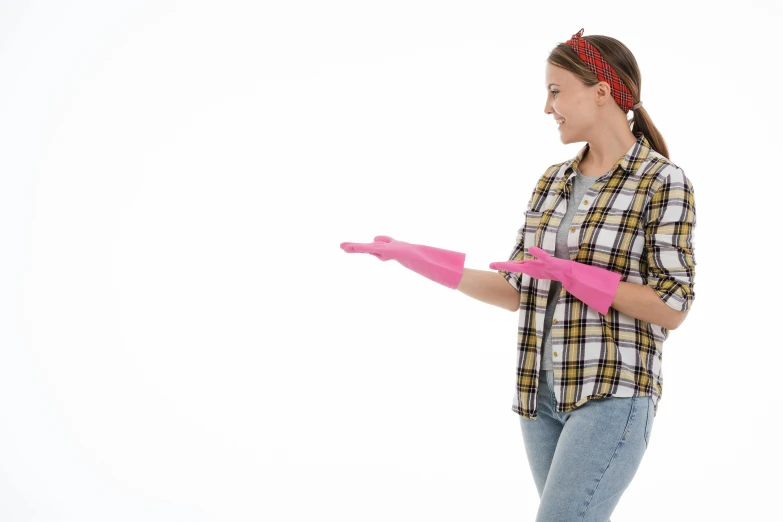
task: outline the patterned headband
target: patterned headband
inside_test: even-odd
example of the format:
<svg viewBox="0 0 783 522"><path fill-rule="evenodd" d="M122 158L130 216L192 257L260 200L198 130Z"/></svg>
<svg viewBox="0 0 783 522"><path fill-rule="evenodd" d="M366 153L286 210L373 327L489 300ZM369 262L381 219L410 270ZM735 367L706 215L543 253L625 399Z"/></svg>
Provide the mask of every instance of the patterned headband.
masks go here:
<svg viewBox="0 0 783 522"><path fill-rule="evenodd" d="M612 94L617 103L625 113L642 105L642 101L632 106L633 97L630 91L625 85L615 71L610 65L601 55L599 51L582 37L584 29L582 28L575 34L572 37L567 43L589 67L598 78L611 86Z"/></svg>

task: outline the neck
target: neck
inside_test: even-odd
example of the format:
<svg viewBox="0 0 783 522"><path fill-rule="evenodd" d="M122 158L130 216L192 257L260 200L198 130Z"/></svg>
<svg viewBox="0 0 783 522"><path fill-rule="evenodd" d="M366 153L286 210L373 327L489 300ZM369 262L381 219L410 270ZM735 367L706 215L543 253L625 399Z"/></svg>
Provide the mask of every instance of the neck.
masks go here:
<svg viewBox="0 0 783 522"><path fill-rule="evenodd" d="M621 158L625 155L637 139L628 127L625 126L620 129L615 128L611 129L607 127L597 129L588 139L588 149L582 159L582 164L592 168L608 170Z"/></svg>

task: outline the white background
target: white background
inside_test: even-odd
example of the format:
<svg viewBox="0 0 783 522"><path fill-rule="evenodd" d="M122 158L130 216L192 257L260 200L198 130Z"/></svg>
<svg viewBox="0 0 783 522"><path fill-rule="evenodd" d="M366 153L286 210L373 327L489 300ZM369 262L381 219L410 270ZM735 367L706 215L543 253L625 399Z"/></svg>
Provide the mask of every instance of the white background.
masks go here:
<svg viewBox="0 0 783 522"><path fill-rule="evenodd" d="M696 300L688 319L664 342L664 391L645 458L611 520L770 520L779 515L778 490L781 338L778 228L780 203L780 3L771 1L635 3L407 1L386 2L90 1L0 2L0 521L55 521L534 520L538 502L512 400L515 380L517 315L469 298L389 262L339 249L342 241L370 242L376 234L468 253L465 266L480 270L509 257L529 194L545 168L574 156L585 143L562 145L552 116L544 114L546 59L551 49L578 31L613 36L631 48L643 72L642 101L696 190Z"/></svg>

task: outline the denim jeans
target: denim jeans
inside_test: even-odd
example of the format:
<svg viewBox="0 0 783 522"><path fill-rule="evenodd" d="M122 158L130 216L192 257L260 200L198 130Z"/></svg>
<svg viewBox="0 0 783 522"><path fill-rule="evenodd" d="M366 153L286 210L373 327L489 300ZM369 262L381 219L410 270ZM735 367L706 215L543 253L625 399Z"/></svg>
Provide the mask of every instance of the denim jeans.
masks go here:
<svg viewBox="0 0 783 522"><path fill-rule="evenodd" d="M635 474L649 443L654 417L652 398L647 396L631 397L608 397L590 400L574 410L564 413L555 412L554 370L541 370L537 395L538 418L534 420L520 417L525 449L540 499L536 522L611 522L609 518Z"/></svg>

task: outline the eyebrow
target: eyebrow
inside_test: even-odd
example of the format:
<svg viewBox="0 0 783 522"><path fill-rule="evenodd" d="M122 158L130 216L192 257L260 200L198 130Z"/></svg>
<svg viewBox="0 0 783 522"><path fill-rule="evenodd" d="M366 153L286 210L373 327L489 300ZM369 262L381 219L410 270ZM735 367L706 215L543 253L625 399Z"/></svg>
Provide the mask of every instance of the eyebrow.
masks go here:
<svg viewBox="0 0 783 522"><path fill-rule="evenodd" d="M559 85L554 83L550 83L547 87L547 89L551 88L553 86L559 86Z"/></svg>

